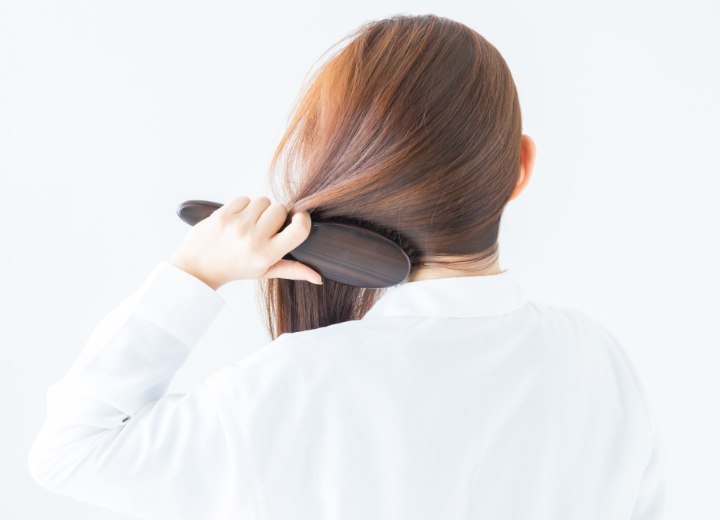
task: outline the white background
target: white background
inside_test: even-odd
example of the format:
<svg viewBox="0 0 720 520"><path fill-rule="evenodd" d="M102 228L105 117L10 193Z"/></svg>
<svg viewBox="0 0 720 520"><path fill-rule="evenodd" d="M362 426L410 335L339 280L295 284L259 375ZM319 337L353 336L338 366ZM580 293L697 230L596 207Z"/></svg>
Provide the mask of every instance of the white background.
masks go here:
<svg viewBox="0 0 720 520"><path fill-rule="evenodd" d="M513 72L521 101L524 131L534 137L539 150L533 178L525 193L507 207L501 235L501 265L515 271L532 299L579 308L601 320L620 338L642 377L668 452L668 518L719 518L719 396L718 211L719 5L712 1L658 2L400 2L371 0L347 5L337 2L251 5L234 1L126 1L122 2L5 0L0 3L0 209L2 252L0 256L1 338L0 518L110 519L122 517L45 491L28 476L26 454L44 416L45 389L67 371L97 322L145 279L157 261L170 258L188 228L175 214L177 203L194 198L224 201L233 196L266 194L265 171L305 76L323 52L362 22L401 13L433 13L458 20L477 30L500 50ZM169 391L182 392L222 366L268 343L256 303L255 282L239 280L219 289L229 304L174 379Z"/></svg>

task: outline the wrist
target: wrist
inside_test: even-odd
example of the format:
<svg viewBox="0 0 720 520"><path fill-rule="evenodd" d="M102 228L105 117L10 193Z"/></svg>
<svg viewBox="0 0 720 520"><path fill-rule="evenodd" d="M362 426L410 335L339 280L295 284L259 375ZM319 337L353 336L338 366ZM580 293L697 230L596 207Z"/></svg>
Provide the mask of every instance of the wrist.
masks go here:
<svg viewBox="0 0 720 520"><path fill-rule="evenodd" d="M214 290L217 290L223 283L217 281L206 275L199 269L189 262L181 257L173 256L169 261L170 264L184 271L198 279Z"/></svg>

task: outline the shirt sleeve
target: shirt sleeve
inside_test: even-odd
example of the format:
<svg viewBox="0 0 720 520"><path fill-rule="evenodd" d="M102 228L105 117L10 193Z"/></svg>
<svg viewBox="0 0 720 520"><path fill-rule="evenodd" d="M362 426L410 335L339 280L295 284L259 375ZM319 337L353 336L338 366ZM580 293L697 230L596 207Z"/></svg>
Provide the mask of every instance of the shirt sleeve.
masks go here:
<svg viewBox="0 0 720 520"><path fill-rule="evenodd" d="M651 445L651 454L642 477L637 499L631 520L659 520L664 518L665 503L666 499L665 494L665 458L662 437L658 430L655 428L653 434Z"/></svg>
<svg viewBox="0 0 720 520"><path fill-rule="evenodd" d="M666 499L666 462L665 449L661 433L656 422L648 394L644 384L634 363L616 336L609 331L604 325L600 324L601 329L609 339L609 343L615 351L622 359L630 375L643 407L648 426L647 459L640 481L631 520L660 520L665 517Z"/></svg>
<svg viewBox="0 0 720 520"><path fill-rule="evenodd" d="M166 394L169 383L192 349L225 305L223 297L199 279L167 262L160 262L139 289L103 318L91 334L83 350L62 379L48 387L46 399L46 418L30 449L28 463L30 473L39 484L51 491L139 518L220 518L252 501L250 482L243 477L246 454L238 449L239 443L229 442L225 426L229 421L216 401L216 382L222 375L222 369L184 394Z"/></svg>

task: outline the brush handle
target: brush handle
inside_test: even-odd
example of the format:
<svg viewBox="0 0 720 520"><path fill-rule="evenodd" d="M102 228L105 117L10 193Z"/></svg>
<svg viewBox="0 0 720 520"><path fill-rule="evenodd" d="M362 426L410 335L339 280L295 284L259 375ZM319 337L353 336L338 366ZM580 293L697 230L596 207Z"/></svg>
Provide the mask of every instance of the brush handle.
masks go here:
<svg viewBox="0 0 720 520"><path fill-rule="evenodd" d="M403 282L410 273L411 265L409 257L400 245L379 233L359 225L335 222L313 222L310 233L304 242L283 257L300 261L320 273L324 278L352 286L377 289L394 286ZM216 202L201 200L189 200L180 204L177 209L178 216L188 224L193 225L206 218L223 205ZM290 223L289 217L281 230Z"/></svg>

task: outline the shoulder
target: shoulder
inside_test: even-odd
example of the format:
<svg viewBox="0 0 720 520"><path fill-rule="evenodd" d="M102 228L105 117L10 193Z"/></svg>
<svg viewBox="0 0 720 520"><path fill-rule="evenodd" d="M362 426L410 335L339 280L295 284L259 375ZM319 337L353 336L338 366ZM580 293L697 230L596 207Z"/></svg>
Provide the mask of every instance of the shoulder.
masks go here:
<svg viewBox="0 0 720 520"><path fill-rule="evenodd" d="M338 360L370 342L376 337L373 331L365 326L365 323L359 320L352 320L344 322L309 330L282 334L269 344L263 347L246 361L252 363L256 361L279 362L291 363L297 365L308 365L308 369L325 361Z"/></svg>
<svg viewBox="0 0 720 520"><path fill-rule="evenodd" d="M641 411L645 422L650 426L653 422L645 389L631 356L616 334L602 321L582 310L571 307L531 301L528 305L528 311L536 316L537 325L542 334L547 334L561 355L576 359L583 368L586 375L599 381L603 380L612 386L613 391L619 391L628 406L632 401Z"/></svg>
<svg viewBox="0 0 720 520"><path fill-rule="evenodd" d="M605 327L600 321L587 313L577 308L531 300L526 303L527 310L538 318L543 320L543 324L548 325L563 326L577 329L581 329L600 333Z"/></svg>
<svg viewBox="0 0 720 520"><path fill-rule="evenodd" d="M580 354L589 354L593 349L606 354L614 354L616 350L623 348L617 338L602 321L577 308L533 301L529 301L525 308L528 324L533 327L534 333L546 338L556 345L568 345Z"/></svg>
<svg viewBox="0 0 720 520"><path fill-rule="evenodd" d="M359 321L350 321L304 331L282 334L269 343L237 361L224 367L217 375L218 380L224 380L235 386L242 384L247 388L268 386L272 380L284 385L316 383L321 376L331 375L343 365L353 366L348 360L352 353L360 351L353 346L360 346L371 340L373 334Z"/></svg>
<svg viewBox="0 0 720 520"><path fill-rule="evenodd" d="M603 322L584 311L577 308L534 301L529 301L525 310L529 314L527 322L533 327L532 332L538 336L543 337L556 346L567 346L580 355L587 355L593 353L607 355L616 355L618 350L622 350L619 340Z"/></svg>
<svg viewBox="0 0 720 520"><path fill-rule="evenodd" d="M281 335L274 340L239 360L225 366L210 377L218 408L228 411L228 416L242 424L252 421L256 425L274 423L281 414L288 425L297 420L298 424L304 420L298 413L311 413L336 394L338 388L342 388L344 377L364 364L354 362L352 352L359 353L360 349L348 348L362 343L362 326L352 321L326 327ZM342 342L352 338L347 345Z"/></svg>

